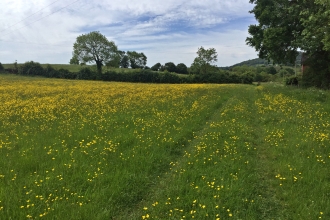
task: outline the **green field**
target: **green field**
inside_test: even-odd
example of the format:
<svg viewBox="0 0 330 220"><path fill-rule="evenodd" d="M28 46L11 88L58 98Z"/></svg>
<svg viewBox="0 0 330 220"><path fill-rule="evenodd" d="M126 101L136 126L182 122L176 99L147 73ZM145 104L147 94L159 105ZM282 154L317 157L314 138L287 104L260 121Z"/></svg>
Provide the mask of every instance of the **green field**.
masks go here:
<svg viewBox="0 0 330 220"><path fill-rule="evenodd" d="M329 92L325 91L291 88L269 83L260 86L244 85L181 84L177 85L117 83L111 82L65 80L9 75L0 75L0 219L179 219L320 219L330 219L330 149L330 109Z"/></svg>

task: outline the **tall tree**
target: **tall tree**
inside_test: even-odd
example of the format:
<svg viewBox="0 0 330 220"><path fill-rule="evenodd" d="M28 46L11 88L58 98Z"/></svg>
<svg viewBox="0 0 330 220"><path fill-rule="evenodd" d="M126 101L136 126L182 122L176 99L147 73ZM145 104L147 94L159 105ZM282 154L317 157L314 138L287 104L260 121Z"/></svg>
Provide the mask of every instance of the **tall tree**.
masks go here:
<svg viewBox="0 0 330 220"><path fill-rule="evenodd" d="M177 73L186 74L188 73L188 69L186 65L183 63L179 63L178 65L177 63L176 70Z"/></svg>
<svg viewBox="0 0 330 220"><path fill-rule="evenodd" d="M257 25L250 25L248 31L251 36L246 39L246 43L256 49L260 58L271 59L276 63L294 63L299 50L304 51L304 64L308 66L307 72L303 74L303 83L309 82L309 85L315 86L330 87L330 0L304 0L300 1L296 0L276 0L272 1L268 0L249 0L255 5L252 11L258 23Z"/></svg>
<svg viewBox="0 0 330 220"><path fill-rule="evenodd" d="M147 62L147 58L145 54L143 53L139 53L135 51L127 51L127 55L130 62L130 65L132 69L140 68L144 68L145 67Z"/></svg>
<svg viewBox="0 0 330 220"><path fill-rule="evenodd" d="M122 58L120 62L120 67L123 68L128 68L129 66L129 59L127 55L125 54Z"/></svg>
<svg viewBox="0 0 330 220"><path fill-rule="evenodd" d="M276 63L294 63L295 59L298 54L297 49L302 50L310 56L318 52L330 49L330 24L330 11L329 0L302 1L292 0L293 1L281 0L272 1L266 0L249 0L255 5L253 9L250 13L253 13L259 24L255 25L250 25L248 31L251 36L246 39L247 44L255 48L260 58L271 59Z"/></svg>
<svg viewBox="0 0 330 220"><path fill-rule="evenodd" d="M167 62L167 64L166 62L164 66L165 70L167 70L169 72L176 72L176 65L172 62Z"/></svg>
<svg viewBox="0 0 330 220"><path fill-rule="evenodd" d="M102 73L102 66L109 62L113 59L118 55L117 51L118 51L117 47L113 41L110 41L103 35L99 32L95 31L87 34L84 34L77 37L76 41L73 46L73 56L69 63L75 63L79 62L84 63L96 63L98 71L99 78Z"/></svg>
<svg viewBox="0 0 330 220"><path fill-rule="evenodd" d="M151 70L155 71L159 71L161 66L161 64L159 62L157 63L151 67Z"/></svg>
<svg viewBox="0 0 330 220"><path fill-rule="evenodd" d="M193 64L191 66L191 70L195 73L201 73L205 74L215 68L214 67L212 64L217 61L217 57L218 55L215 49L216 48L203 49L205 48L201 47L199 49L198 47L197 55L198 55L194 60Z"/></svg>

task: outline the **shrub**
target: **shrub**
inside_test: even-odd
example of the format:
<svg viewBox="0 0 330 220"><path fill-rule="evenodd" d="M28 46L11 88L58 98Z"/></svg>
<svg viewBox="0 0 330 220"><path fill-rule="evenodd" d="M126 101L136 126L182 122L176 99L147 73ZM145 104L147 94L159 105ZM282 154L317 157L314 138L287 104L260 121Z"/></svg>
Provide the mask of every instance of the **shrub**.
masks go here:
<svg viewBox="0 0 330 220"><path fill-rule="evenodd" d="M299 82L298 77L296 76L292 76L285 79L285 85L294 85L298 86Z"/></svg>
<svg viewBox="0 0 330 220"><path fill-rule="evenodd" d="M58 78L71 79L76 79L77 77L77 73L73 73L66 69L61 68L61 69L58 70L59 76Z"/></svg>
<svg viewBox="0 0 330 220"><path fill-rule="evenodd" d="M4 67L3 66L0 61L0 72L4 71Z"/></svg>
<svg viewBox="0 0 330 220"><path fill-rule="evenodd" d="M40 64L41 63L30 61L22 65L18 68L18 73L22 75L42 75L44 74L44 70Z"/></svg>
<svg viewBox="0 0 330 220"><path fill-rule="evenodd" d="M90 80L95 80L97 75L97 72L96 72L92 70L88 67L83 67L85 68L80 69L78 73L77 74L77 79Z"/></svg>
<svg viewBox="0 0 330 220"><path fill-rule="evenodd" d="M179 63L176 67L176 72L179 73L184 74L188 74L188 70L187 66L183 63Z"/></svg>
<svg viewBox="0 0 330 220"><path fill-rule="evenodd" d="M101 79L105 81L120 81L118 82L123 81L124 83L126 76L125 78L125 74L124 72L120 73L118 73L114 71L108 71L103 74L102 73L102 77Z"/></svg>
<svg viewBox="0 0 330 220"><path fill-rule="evenodd" d="M249 71L247 72L246 72L241 75L240 74L241 83L246 84L252 84L255 77L255 73L254 75L253 73Z"/></svg>
<svg viewBox="0 0 330 220"><path fill-rule="evenodd" d="M44 68L44 74L42 74L46 77L53 78L59 78L60 73L49 64Z"/></svg>
<svg viewBox="0 0 330 220"><path fill-rule="evenodd" d="M160 83L180 83L181 81L180 77L176 74L167 72L166 70L164 73L160 73Z"/></svg>

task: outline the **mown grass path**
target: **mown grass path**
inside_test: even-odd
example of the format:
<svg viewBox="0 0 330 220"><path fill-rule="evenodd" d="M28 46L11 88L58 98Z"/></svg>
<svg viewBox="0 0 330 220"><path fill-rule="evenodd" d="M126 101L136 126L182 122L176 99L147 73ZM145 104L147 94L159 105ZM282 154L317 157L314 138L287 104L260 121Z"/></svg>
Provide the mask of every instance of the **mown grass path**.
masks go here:
<svg viewBox="0 0 330 220"><path fill-rule="evenodd" d="M215 219L330 219L329 143L330 125L330 104L328 100L329 93L317 90L313 91L278 87L271 84L260 86L234 85L166 85L110 83L87 81L75 81L7 76L0 76L0 219Z"/></svg>

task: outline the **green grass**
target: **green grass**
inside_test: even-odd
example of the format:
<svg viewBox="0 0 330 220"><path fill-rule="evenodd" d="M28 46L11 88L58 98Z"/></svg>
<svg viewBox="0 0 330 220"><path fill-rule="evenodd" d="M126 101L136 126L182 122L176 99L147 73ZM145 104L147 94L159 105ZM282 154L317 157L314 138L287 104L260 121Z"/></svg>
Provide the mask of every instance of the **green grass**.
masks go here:
<svg viewBox="0 0 330 220"><path fill-rule="evenodd" d="M330 114L329 92L316 90L304 90L280 86L276 84L250 85L162 85L63 80L0 75L0 97L3 103L0 108L0 219L180 219L330 219L330 185L329 172L330 152L329 148Z"/></svg>

